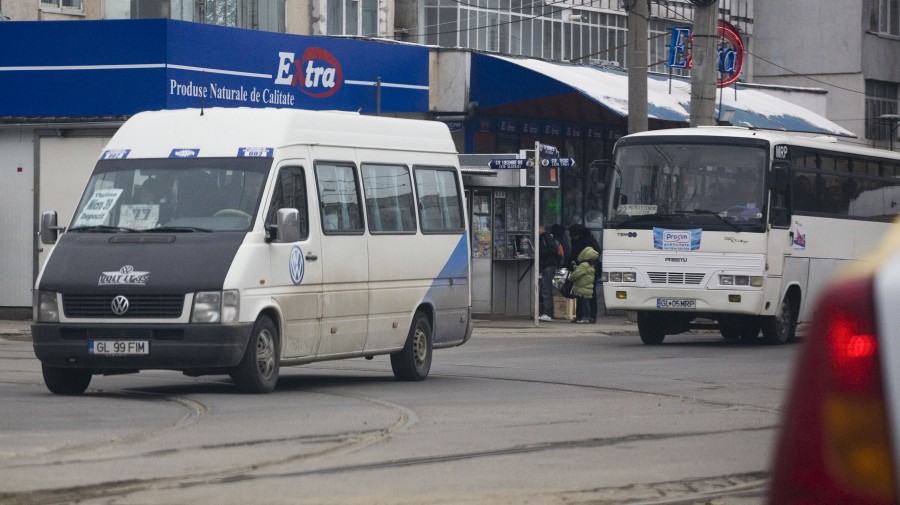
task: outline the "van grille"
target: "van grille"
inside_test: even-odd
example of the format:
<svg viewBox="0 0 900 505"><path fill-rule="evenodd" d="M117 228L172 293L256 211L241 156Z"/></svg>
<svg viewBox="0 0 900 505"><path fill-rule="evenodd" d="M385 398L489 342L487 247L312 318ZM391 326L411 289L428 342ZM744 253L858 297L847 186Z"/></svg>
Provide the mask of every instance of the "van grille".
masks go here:
<svg viewBox="0 0 900 505"><path fill-rule="evenodd" d="M184 294L171 294L155 295L151 294L127 295L128 303L128 311L122 316L115 315L112 310L112 302L115 295L73 294L63 294L63 309L67 318L179 318L183 312Z"/></svg>
<svg viewBox="0 0 900 505"><path fill-rule="evenodd" d="M652 284L671 284L694 285L698 285L702 284L704 277L703 273L664 272L648 272L648 276Z"/></svg>

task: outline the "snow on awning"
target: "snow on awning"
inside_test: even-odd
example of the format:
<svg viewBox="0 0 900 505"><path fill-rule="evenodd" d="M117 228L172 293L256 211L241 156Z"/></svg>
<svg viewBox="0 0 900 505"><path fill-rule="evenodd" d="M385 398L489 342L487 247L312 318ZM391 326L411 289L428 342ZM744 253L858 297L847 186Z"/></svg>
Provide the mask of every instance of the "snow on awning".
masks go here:
<svg viewBox="0 0 900 505"><path fill-rule="evenodd" d="M538 98L537 94L552 95L576 91L619 117L628 117L628 77L626 71L524 58L516 58L482 54L475 54L479 58L484 58L473 71L473 89L477 86L479 106L488 106ZM721 104L723 117L729 117L732 125L767 129L855 137L853 133L820 115L805 108L755 89L750 89L737 84L737 90L729 88L716 95L716 115ZM651 119L689 123L690 118L690 81L683 78L669 78L652 74L648 79L648 114ZM497 93L483 93L495 88ZM473 68L478 60L473 57Z"/></svg>

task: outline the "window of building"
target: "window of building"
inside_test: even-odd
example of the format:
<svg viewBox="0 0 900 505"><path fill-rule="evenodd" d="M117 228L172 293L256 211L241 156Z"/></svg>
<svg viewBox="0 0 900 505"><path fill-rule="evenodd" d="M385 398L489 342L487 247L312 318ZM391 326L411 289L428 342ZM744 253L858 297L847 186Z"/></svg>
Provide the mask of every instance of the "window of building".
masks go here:
<svg viewBox="0 0 900 505"><path fill-rule="evenodd" d="M416 229L415 210L409 171L406 166L398 165L380 165L363 163L361 167L364 192L370 232L376 233L383 232L407 232L414 233Z"/></svg>
<svg viewBox="0 0 900 505"><path fill-rule="evenodd" d="M40 5L41 9L47 9L74 12L83 12L83 7L82 0L41 0Z"/></svg>
<svg viewBox="0 0 900 505"><path fill-rule="evenodd" d="M378 36L378 0L327 0L327 35L374 36Z"/></svg>
<svg viewBox="0 0 900 505"><path fill-rule="evenodd" d="M892 122L880 120L880 116L888 114L894 115L898 114L898 83L873 80L866 80L866 95L865 99L866 107L866 129L865 134L868 139L875 140L888 140L892 132Z"/></svg>
<svg viewBox="0 0 900 505"><path fill-rule="evenodd" d="M872 9L870 19L870 30L875 33L896 36L900 36L900 0L872 0Z"/></svg>

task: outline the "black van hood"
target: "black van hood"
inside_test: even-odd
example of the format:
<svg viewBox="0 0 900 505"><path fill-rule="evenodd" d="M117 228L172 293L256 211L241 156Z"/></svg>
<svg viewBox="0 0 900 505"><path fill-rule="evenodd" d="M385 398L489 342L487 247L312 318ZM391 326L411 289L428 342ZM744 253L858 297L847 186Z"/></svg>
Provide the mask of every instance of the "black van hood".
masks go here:
<svg viewBox="0 0 900 505"><path fill-rule="evenodd" d="M238 249L246 236L245 232L137 233L99 233L69 232L62 235L47 263L40 282L40 289L68 293L100 293L111 291L124 294L133 293L156 294L185 293L203 290L221 290L226 276Z"/></svg>

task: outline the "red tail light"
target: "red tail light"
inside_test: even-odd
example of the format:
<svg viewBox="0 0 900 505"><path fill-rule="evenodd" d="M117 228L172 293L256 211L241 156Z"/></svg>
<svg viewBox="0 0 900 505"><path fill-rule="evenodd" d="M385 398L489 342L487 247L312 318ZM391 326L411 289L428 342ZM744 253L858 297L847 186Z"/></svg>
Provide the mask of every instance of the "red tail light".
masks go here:
<svg viewBox="0 0 900 505"><path fill-rule="evenodd" d="M882 385L873 299L872 278L856 278L833 284L823 296L816 311L816 319L807 335L795 375L772 470L770 505L798 504L823 505L833 504L886 505L897 503L898 498L893 479L894 469Z"/></svg>

